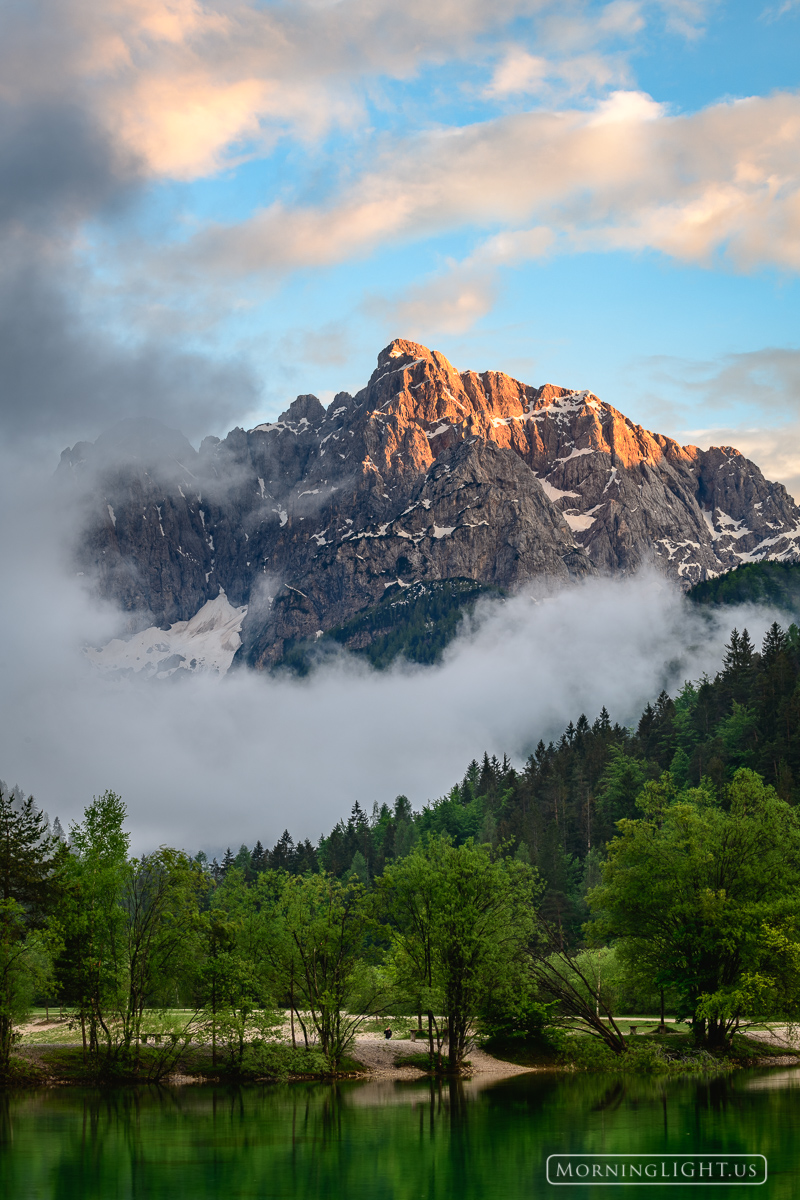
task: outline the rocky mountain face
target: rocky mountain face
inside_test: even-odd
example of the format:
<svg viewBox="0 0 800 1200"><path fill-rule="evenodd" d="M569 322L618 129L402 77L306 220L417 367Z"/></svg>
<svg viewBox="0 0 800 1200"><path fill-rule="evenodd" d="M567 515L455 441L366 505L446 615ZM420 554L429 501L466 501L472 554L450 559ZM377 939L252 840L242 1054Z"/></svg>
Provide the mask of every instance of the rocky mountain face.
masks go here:
<svg viewBox="0 0 800 1200"><path fill-rule="evenodd" d="M459 578L512 589L536 576L565 580L600 572L628 572L650 560L685 587L749 561L796 559L800 554L800 511L782 485L767 481L757 467L729 446L702 451L649 432L591 394L548 385L535 388L496 372L458 372L441 354L399 339L382 351L369 384L355 396L340 392L326 410L315 396L300 395L277 421L231 432L223 441L207 437L197 452L181 435L152 423L123 423L93 443L80 443L63 454L58 474L84 491L87 521L78 551L80 569L95 576L100 591L145 623L164 626L189 620L222 589L232 606L248 606L242 633L245 658L255 666L270 666L298 639L314 638L380 601L387 587Z"/></svg>

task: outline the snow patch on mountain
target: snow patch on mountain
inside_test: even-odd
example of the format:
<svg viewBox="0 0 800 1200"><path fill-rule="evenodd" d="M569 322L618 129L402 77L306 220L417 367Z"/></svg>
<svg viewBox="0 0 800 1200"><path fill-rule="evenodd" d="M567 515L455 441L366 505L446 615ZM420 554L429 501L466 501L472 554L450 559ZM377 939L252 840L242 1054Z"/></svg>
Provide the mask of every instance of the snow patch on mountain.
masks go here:
<svg viewBox="0 0 800 1200"><path fill-rule="evenodd" d="M94 665L106 672L139 674L160 679L168 678L180 670L196 673L225 674L231 666L234 655L241 645L240 631L248 607L234 608L221 588L218 597L204 604L191 620L174 624L165 630L155 627L148 628L127 639L113 639L102 648L86 647L85 654Z"/></svg>

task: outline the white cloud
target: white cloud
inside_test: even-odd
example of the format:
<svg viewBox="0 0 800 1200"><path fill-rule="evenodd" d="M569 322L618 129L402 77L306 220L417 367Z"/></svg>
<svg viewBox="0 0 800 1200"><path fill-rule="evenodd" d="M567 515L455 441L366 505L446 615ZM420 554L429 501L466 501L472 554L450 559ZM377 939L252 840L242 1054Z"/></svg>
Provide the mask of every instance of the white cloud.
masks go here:
<svg viewBox="0 0 800 1200"><path fill-rule="evenodd" d="M411 338L427 344L441 334L460 334L466 332L493 307L496 283L495 273L479 265L468 263L456 265L443 273L432 275L406 290L402 295L392 298L370 295L364 302L364 310L372 315L382 314L384 327L388 329L402 329Z"/></svg>
<svg viewBox="0 0 800 1200"><path fill-rule="evenodd" d="M505 227L521 244L526 232L538 254L542 227L550 229L551 250L656 250L684 261L708 264L720 253L742 271L768 264L791 270L800 269L800 96L790 92L717 104L691 115L673 115L643 93L620 92L606 98L591 111L522 112L462 128L439 129L387 147L372 168L350 182L336 197L318 207L290 208L277 203L235 226L211 226L149 268L164 279L200 268L204 277L216 281L341 262L403 239L422 238L457 228Z"/></svg>
<svg viewBox="0 0 800 1200"><path fill-rule="evenodd" d="M690 41L697 40L704 32L708 17L719 4L719 0L659 0L659 6L664 14L667 29L684 37Z"/></svg>
<svg viewBox="0 0 800 1200"><path fill-rule="evenodd" d="M560 60L531 54L523 46L515 45L508 49L496 67L483 93L487 98L496 99L518 95L530 95L539 97L549 103L562 102L570 98L604 91L611 87L619 87L629 84L632 77L630 68L623 55L587 53Z"/></svg>

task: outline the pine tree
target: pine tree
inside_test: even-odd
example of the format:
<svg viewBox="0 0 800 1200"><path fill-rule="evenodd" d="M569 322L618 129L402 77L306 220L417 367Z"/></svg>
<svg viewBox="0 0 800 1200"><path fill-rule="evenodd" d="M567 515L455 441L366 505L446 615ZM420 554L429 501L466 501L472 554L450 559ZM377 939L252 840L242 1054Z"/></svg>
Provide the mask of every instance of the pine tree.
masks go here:
<svg viewBox="0 0 800 1200"><path fill-rule="evenodd" d="M274 870L284 870L292 873L295 860L295 849L293 839L286 828L270 853L270 867Z"/></svg>
<svg viewBox="0 0 800 1200"><path fill-rule="evenodd" d="M727 697L742 704L748 703L753 682L754 668L754 650L747 628L740 634L734 628L723 658L723 676Z"/></svg>
<svg viewBox="0 0 800 1200"><path fill-rule="evenodd" d="M309 839L305 839L304 841L297 844L295 851L293 873L300 875L304 875L310 873L318 873L319 867L317 853Z"/></svg>
<svg viewBox="0 0 800 1200"><path fill-rule="evenodd" d="M395 823L405 820L410 820L412 816L412 809L411 804L407 797L401 794L396 797L393 808L393 816ZM472 763L475 766L477 774L477 763Z"/></svg>
<svg viewBox="0 0 800 1200"><path fill-rule="evenodd" d="M32 796L24 800L16 789L9 794L0 784L0 1075L6 1073L9 1066L14 1021L20 1019L29 1004L39 976L43 979L43 948L37 940L36 931L42 928L55 908L60 887L65 848L48 830L45 814L38 809Z"/></svg>
<svg viewBox="0 0 800 1200"><path fill-rule="evenodd" d="M40 919L48 909L55 884L56 858L59 842L55 835L48 832L45 814L38 809L32 796L23 801L18 794L6 792L0 783L0 899L8 901L12 900L23 906L32 919Z"/></svg>
<svg viewBox="0 0 800 1200"><path fill-rule="evenodd" d="M788 639L778 622L773 622L763 639L761 654L765 665L771 665L788 646Z"/></svg>

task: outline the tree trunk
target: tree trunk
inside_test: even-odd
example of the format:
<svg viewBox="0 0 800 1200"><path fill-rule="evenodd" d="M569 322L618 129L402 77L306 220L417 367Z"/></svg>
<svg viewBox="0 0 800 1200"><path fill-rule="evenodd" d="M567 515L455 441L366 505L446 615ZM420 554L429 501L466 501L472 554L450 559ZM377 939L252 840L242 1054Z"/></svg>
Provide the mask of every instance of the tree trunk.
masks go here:
<svg viewBox="0 0 800 1200"><path fill-rule="evenodd" d="M13 1027L10 1017L4 1016L0 1018L0 1069L5 1073L8 1069L10 1061L12 1038L12 1031Z"/></svg>
<svg viewBox="0 0 800 1200"><path fill-rule="evenodd" d="M664 989L660 988L660 1024L658 1028L658 1033L666 1033L665 1014L665 1000Z"/></svg>
<svg viewBox="0 0 800 1200"><path fill-rule="evenodd" d="M305 1048L308 1049L309 1047L307 1028L296 1006L294 1011L303 1033Z"/></svg>

